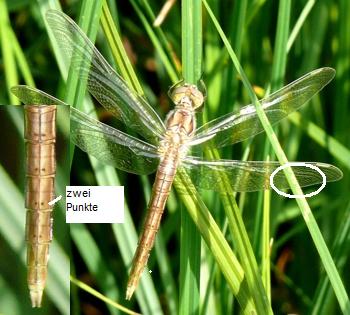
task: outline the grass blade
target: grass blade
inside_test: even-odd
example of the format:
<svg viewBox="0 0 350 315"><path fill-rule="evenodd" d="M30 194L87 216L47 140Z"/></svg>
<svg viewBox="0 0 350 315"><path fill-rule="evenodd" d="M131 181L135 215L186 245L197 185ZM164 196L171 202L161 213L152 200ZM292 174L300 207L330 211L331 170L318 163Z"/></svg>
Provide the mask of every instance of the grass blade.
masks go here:
<svg viewBox="0 0 350 315"><path fill-rule="evenodd" d="M318 227L317 223L305 198L295 200L298 204L306 224L314 242L315 246L319 253L323 265L327 273L336 295L342 311L345 314L350 311L350 302L342 281L320 231ZM205 0L203 0L207 10L209 13L237 69L243 80L244 85L248 90L249 95L255 106L258 115L278 159L281 164L287 164L288 160L283 151L274 132L245 74L224 34L216 20L214 15L212 15L210 9ZM291 168L285 168L284 172L294 194L297 195L302 195L303 193Z"/></svg>

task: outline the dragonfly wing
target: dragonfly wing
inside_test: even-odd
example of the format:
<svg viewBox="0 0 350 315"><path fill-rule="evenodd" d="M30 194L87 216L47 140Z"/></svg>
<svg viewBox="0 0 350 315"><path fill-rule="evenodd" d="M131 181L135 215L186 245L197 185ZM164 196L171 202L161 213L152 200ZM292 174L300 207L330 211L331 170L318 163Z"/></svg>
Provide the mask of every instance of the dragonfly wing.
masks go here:
<svg viewBox="0 0 350 315"><path fill-rule="evenodd" d="M71 108L71 139L79 148L97 158L102 162L131 173L140 174L149 174L155 171L158 165L159 160L156 147L124 133L116 129L102 123L94 119L72 107ZM25 104L68 105L58 99L40 90L27 86L22 85L11 88L11 92L21 100Z"/></svg>
<svg viewBox="0 0 350 315"><path fill-rule="evenodd" d="M150 140L161 137L165 129L163 122L150 105L140 96L129 89L127 84L108 63L74 21L60 11L50 10L46 15L46 19L53 33L59 47L63 53L71 67L72 66L81 79L87 80L87 86L90 93L109 111L126 124L128 127L133 129L143 136Z"/></svg>
<svg viewBox="0 0 350 315"><path fill-rule="evenodd" d="M158 168L159 160L156 147L113 128L94 119L76 109L71 106L71 140L82 150L93 156L103 163L111 165L121 170L136 174L143 175L149 174L153 172Z"/></svg>
<svg viewBox="0 0 350 315"><path fill-rule="evenodd" d="M204 189L218 191L225 191L225 186L229 185L232 190L239 192L249 192L267 189L270 189L270 177L274 170L281 165L277 162L271 161L241 161L227 160L207 161L194 157L186 157L181 164L188 172L195 186ZM322 176L316 171L307 167L297 166L292 166L293 171L296 176L301 187L311 186L312 185L322 183ZM308 162L304 164L316 165L326 176L327 182L335 181L339 180L342 176L341 170L334 166L329 164L312 162ZM286 189L290 187L282 170L274 176L274 184L279 189Z"/></svg>
<svg viewBox="0 0 350 315"><path fill-rule="evenodd" d="M335 74L335 70L331 68L320 68L309 73L284 87L261 101L261 104L271 124L275 124L293 112L297 110L317 93L326 85L331 81ZM196 135L191 142L195 145L204 142L210 139L216 147L221 147L236 143L244 140L263 131L263 128L257 115L254 104L243 107L238 113L233 114L231 113L218 118L211 121L197 129Z"/></svg>
<svg viewBox="0 0 350 315"><path fill-rule="evenodd" d="M67 104L52 96L42 91L32 87L24 85L19 85L11 88L11 92L20 100L25 104L32 105L67 105Z"/></svg>

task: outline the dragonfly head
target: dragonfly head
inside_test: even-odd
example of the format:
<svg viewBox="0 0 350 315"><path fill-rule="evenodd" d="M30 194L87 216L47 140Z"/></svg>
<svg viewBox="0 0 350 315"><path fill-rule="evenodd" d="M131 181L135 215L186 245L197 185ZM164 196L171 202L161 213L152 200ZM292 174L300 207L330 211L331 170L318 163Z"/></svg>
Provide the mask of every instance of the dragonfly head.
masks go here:
<svg viewBox="0 0 350 315"><path fill-rule="evenodd" d="M201 79L199 82L199 88L195 85L186 83L182 80L176 84L171 87L168 94L172 101L174 102L175 106L187 107L191 107L192 110L199 110L203 106L206 95L206 91L204 83Z"/></svg>

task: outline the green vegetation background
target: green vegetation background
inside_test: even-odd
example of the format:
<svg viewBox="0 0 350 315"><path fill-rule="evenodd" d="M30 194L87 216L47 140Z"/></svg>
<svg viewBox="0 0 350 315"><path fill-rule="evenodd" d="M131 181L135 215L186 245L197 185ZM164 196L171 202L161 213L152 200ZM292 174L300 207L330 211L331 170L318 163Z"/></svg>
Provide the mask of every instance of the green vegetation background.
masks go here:
<svg viewBox="0 0 350 315"><path fill-rule="evenodd" d="M316 161L334 164L343 170L344 177L340 182L328 184L321 194L308 200L328 247L337 266L345 288L349 289L349 243L350 201L349 194L350 146L349 107L350 95L350 5L348 0L282 1L208 1L208 2L260 98L269 87L274 90L319 67L328 66L337 69L336 78L298 113L280 124L278 137L289 161ZM53 247L51 251L50 268L64 266L69 254L71 261L71 274L115 301L144 314L239 314L239 306L212 255L212 249L204 244L188 249L198 256L201 271L192 281L191 292L184 290L187 277L183 270L184 257L180 255L187 242L179 235L185 225L180 210L185 208L175 193L171 195L156 246L151 255L148 267L153 273L144 275L136 298L126 304L124 297L128 270L143 220L153 178L140 178L117 171L119 182L125 186L127 211L125 225L71 225L72 252L59 235L64 232L63 215L55 215L55 234L64 253L56 259ZM265 279L269 279L272 308L275 314L297 313L304 314L340 314L341 310L296 202L281 197L272 192L271 199L262 193L239 194L237 198L256 259ZM180 1L174 5L160 29L152 26L152 10L156 16L160 11L162 3L155 1L107 1L127 53L148 100L163 118L172 106L167 97L168 88L181 76L181 48L182 38ZM56 1L0 1L0 104L17 104L18 100L9 92L9 88L20 83L34 86L61 99L65 99L66 88L50 45L43 19L44 12L49 8L59 8ZM21 142L21 117L6 106L0 108L2 147L0 151L1 172L0 183L0 314L29 314L29 300L25 282L23 231L24 227L23 184L14 164L22 165L24 160L10 157L23 156L17 145ZM203 7L203 78L209 92L204 112L204 121L238 109L251 102L207 12ZM109 167L98 174L86 155L76 148L71 170L71 184L88 185L116 183L115 171ZM71 285L71 314L118 314L118 310ZM240 160L248 149L248 160L261 160L265 158L266 136L262 134L247 142L222 151L220 156ZM41 314L67 314L67 287L50 283L55 288L47 290ZM217 194L201 192L202 198L235 252L237 247L226 227L226 216ZM61 9L78 22L78 15L97 9L99 1L65 1ZM110 48L111 40L106 39L100 26L96 45L110 63L114 64ZM97 107L100 119L115 126L120 126L109 114ZM271 249L271 277L266 257L266 242L270 237L274 239ZM200 294L196 293L196 286L200 277ZM270 214L270 220L263 219L267 210ZM89 26L90 18L88 14L84 24ZM294 39L292 30L299 26ZM16 151L9 150L9 146L16 146ZM66 158L61 163L69 167ZM58 126L64 129L62 121Z"/></svg>

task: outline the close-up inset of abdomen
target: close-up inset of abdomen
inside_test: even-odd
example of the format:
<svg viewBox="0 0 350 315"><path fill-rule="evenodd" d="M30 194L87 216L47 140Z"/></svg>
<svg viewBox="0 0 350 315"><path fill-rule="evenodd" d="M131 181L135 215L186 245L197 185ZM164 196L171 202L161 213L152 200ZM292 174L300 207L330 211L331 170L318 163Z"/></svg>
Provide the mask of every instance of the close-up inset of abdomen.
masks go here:
<svg viewBox="0 0 350 315"><path fill-rule="evenodd" d="M56 135L55 121L56 117L56 106L52 105L25 105L25 137L26 159L26 187L25 206L27 210L26 221L27 263L28 272L27 277L31 300L33 307L40 307L47 276L47 267L49 256L49 246L52 239L52 215L53 207L48 203L55 198L54 186L56 169L55 149Z"/></svg>

